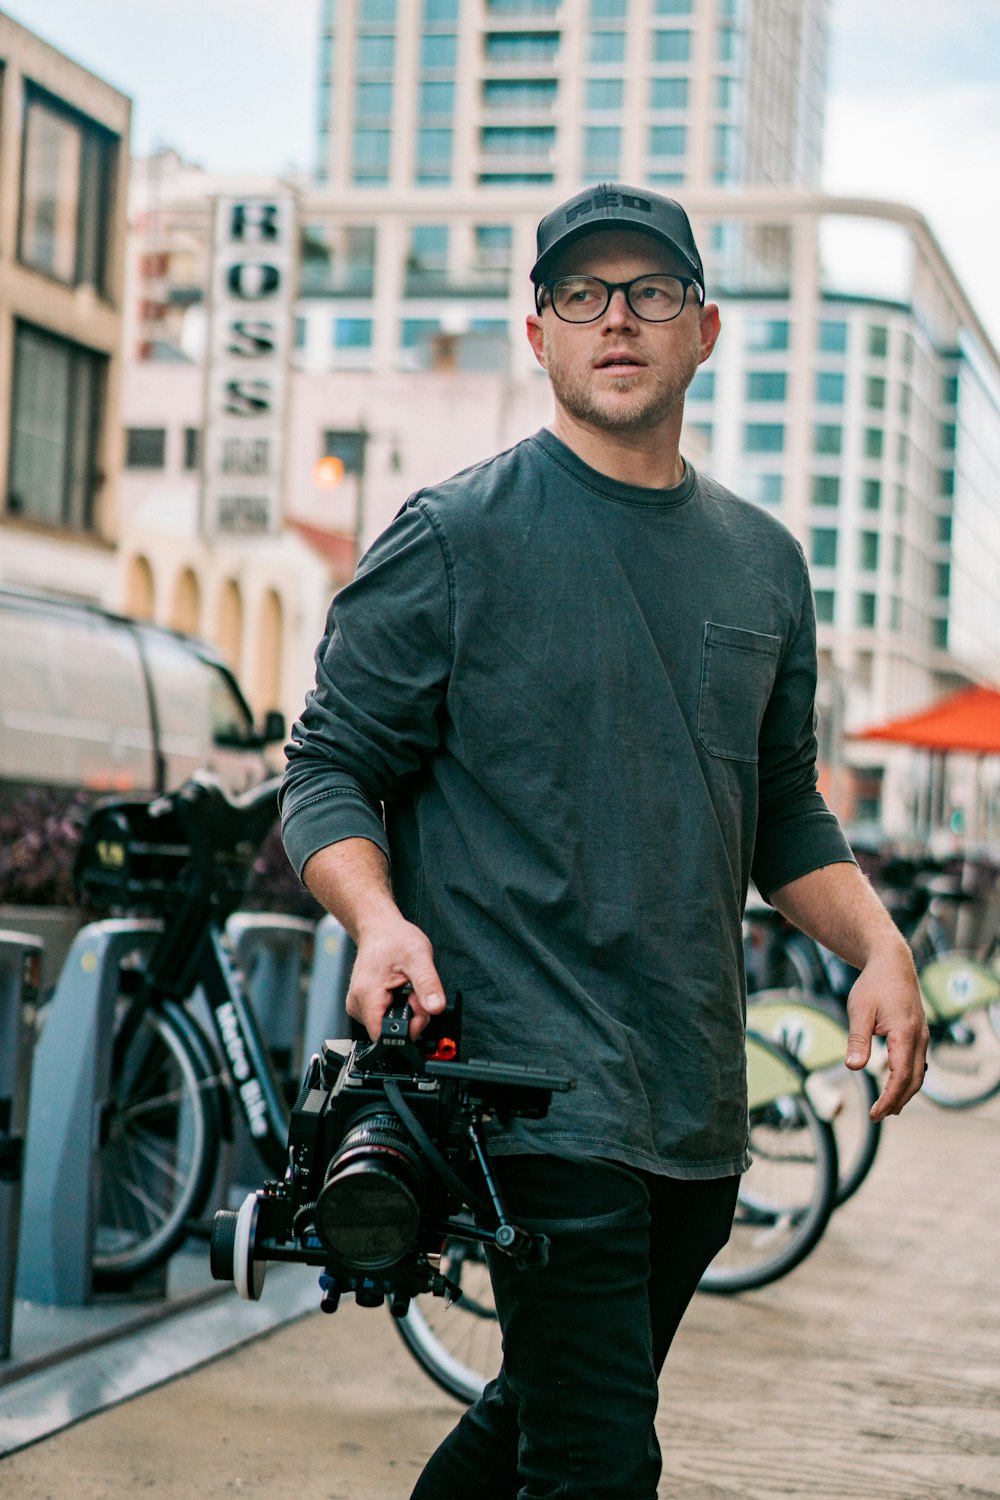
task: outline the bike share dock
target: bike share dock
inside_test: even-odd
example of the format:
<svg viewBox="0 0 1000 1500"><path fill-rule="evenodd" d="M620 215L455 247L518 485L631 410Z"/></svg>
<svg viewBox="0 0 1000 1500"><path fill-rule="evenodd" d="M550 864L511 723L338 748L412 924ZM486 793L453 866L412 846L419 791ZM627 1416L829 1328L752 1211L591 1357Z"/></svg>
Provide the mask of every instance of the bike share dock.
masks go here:
<svg viewBox="0 0 1000 1500"><path fill-rule="evenodd" d="M60 975L32 1058L32 1036L40 943L22 934L0 932L0 1458L317 1308L316 1279L295 1267L272 1267L266 1300L250 1305L210 1276L208 1238L191 1237L164 1267L125 1291L103 1292L92 1284L94 1155L109 1082L111 1035L121 959L150 947L160 928L154 920L124 919L98 922L81 929ZM318 925L280 916L236 913L226 932L264 1034L276 1049L308 1055L327 1036L343 1036L348 944L340 925L325 917ZM246 1132L237 1129L213 1189L212 1209L239 1198L263 1175ZM308 975L302 969L307 948L314 950Z"/></svg>

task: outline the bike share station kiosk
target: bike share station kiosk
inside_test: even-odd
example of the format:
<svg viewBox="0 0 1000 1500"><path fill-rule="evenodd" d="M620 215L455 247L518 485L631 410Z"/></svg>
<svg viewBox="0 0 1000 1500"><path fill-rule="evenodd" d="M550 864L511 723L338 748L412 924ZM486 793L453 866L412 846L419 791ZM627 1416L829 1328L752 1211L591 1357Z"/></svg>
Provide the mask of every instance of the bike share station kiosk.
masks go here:
<svg viewBox="0 0 1000 1500"><path fill-rule="evenodd" d="M208 1240L191 1241L186 1252L125 1291L105 1295L94 1286L97 1162L111 1082L112 1041L122 965L150 953L162 927L157 919L128 918L97 921L80 929L58 979L30 1062L41 943L36 938L0 932L0 1389L18 1377L20 1366L29 1373L75 1356L75 1352L163 1318L165 1302L170 1311L232 1296L244 1327L254 1333L259 1314L210 1277ZM349 1031L344 1002L354 952L350 939L332 916L316 922L281 915L236 912L225 932L262 1032L275 1053L297 1067L328 1038L345 1037ZM262 1168L243 1122L235 1119L236 1137L224 1153L210 1208L222 1206L259 1181ZM315 1289L309 1277L296 1278L297 1305L287 1315L296 1316L315 1304ZM0 1454L66 1424L66 1417L51 1428L11 1439L0 1420ZM276 1306L261 1329L282 1320ZM190 998L196 1015L204 1000L197 992ZM68 1310L53 1319L48 1309ZM35 1079L29 1101L27 1077Z"/></svg>

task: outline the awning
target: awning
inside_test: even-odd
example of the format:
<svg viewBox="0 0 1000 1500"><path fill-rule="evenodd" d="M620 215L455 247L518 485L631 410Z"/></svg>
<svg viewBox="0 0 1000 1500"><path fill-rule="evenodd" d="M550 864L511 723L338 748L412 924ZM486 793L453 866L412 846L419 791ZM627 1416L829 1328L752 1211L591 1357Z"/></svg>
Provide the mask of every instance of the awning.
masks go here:
<svg viewBox="0 0 1000 1500"><path fill-rule="evenodd" d="M896 742L940 752L952 751L979 754L1000 753L1000 691L989 687L971 686L950 694L923 710L850 735L852 739Z"/></svg>

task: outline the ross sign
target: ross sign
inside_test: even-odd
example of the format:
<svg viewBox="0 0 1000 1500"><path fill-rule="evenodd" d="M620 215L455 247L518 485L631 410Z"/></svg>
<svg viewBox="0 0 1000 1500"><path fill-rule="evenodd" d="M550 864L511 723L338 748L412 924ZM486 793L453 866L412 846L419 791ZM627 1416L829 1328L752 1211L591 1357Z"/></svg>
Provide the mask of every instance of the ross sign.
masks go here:
<svg viewBox="0 0 1000 1500"><path fill-rule="evenodd" d="M290 195L263 198L217 198L215 206L206 375L201 511L203 533L207 536L272 534L280 530L291 321L295 268L295 202Z"/></svg>

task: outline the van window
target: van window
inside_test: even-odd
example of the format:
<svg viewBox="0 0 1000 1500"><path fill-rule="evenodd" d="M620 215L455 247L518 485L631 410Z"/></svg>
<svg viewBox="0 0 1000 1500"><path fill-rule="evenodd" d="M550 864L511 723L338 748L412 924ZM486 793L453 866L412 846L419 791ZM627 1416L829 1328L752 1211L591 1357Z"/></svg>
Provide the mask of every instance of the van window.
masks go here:
<svg viewBox="0 0 1000 1500"><path fill-rule="evenodd" d="M223 669L204 659L183 642L143 632L143 646L154 695L167 786L176 786L198 769L213 768L232 790L242 789L261 776L259 752L249 711Z"/></svg>
<svg viewBox="0 0 1000 1500"><path fill-rule="evenodd" d="M131 633L95 615L62 616L26 608L3 609L0 626L0 775L5 781L45 783L102 790L144 789L154 785L154 760L147 691L137 644Z"/></svg>

